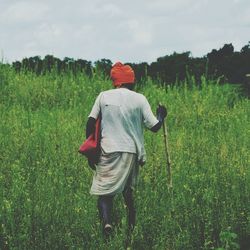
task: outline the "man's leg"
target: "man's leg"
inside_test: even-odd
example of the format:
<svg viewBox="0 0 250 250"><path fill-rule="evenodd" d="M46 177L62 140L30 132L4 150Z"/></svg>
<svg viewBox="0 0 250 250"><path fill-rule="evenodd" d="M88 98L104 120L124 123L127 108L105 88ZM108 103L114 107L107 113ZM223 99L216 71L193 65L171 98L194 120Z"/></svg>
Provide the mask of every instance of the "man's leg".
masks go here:
<svg viewBox="0 0 250 250"><path fill-rule="evenodd" d="M111 225L111 215L112 211L113 199L114 196L104 195L103 196L99 196L98 199L97 204L101 221L103 224L104 232L105 234L109 234L110 233L112 228Z"/></svg>
<svg viewBox="0 0 250 250"><path fill-rule="evenodd" d="M125 203L128 209L128 221L129 229L133 230L133 229L135 225L136 212L135 210L133 196L133 190L129 187L123 191L123 195Z"/></svg>

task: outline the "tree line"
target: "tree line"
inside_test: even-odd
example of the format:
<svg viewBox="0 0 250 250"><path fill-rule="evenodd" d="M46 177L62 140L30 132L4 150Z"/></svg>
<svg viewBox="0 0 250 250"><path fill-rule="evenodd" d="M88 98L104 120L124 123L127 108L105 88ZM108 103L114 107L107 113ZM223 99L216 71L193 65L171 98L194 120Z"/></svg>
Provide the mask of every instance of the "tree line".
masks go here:
<svg viewBox="0 0 250 250"><path fill-rule="evenodd" d="M175 53L161 57L159 57L156 61L149 64L147 62L137 63L128 63L135 71L136 78L139 83L149 76L153 79L165 84L172 84L184 81L190 75L194 77L198 83L204 74L207 78L218 79L219 77L221 82L244 84L246 83L246 74L250 74L250 42L246 45L239 51L235 51L232 44L226 44L218 50L214 49L203 57L192 57L191 52ZM31 71L38 75L41 75L53 71L59 74L65 72L71 72L75 74L82 72L91 77L96 72L100 72L108 76L112 65L112 61L108 59L103 59L93 62L87 60L79 59L76 60L72 58L66 57L62 60L51 55L46 55L43 59L39 56L29 57L22 60L13 62L12 65L17 72L24 71Z"/></svg>

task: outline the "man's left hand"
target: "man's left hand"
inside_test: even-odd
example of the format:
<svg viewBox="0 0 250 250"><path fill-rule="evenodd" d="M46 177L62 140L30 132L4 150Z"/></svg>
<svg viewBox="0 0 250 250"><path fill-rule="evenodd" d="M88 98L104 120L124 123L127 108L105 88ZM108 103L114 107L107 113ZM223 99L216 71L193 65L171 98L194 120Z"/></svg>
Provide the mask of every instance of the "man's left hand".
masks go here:
<svg viewBox="0 0 250 250"><path fill-rule="evenodd" d="M92 160L94 159L88 158L88 162L89 166L92 170L96 170L96 167L94 161Z"/></svg>

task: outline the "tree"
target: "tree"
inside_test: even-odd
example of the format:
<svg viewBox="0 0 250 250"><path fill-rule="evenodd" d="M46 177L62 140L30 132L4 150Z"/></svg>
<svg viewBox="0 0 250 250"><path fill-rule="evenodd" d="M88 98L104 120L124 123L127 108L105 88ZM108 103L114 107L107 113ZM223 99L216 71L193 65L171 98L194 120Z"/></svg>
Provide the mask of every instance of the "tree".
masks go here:
<svg viewBox="0 0 250 250"><path fill-rule="evenodd" d="M104 73L107 77L108 76L112 67L112 61L108 59L100 59L102 60L95 61L94 64L95 68L97 72L100 72Z"/></svg>

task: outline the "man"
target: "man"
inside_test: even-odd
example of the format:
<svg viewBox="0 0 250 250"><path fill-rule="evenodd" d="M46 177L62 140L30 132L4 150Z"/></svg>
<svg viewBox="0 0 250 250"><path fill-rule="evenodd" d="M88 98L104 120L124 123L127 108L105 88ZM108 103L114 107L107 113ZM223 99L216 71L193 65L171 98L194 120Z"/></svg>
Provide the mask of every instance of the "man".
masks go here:
<svg viewBox="0 0 250 250"><path fill-rule="evenodd" d="M139 165L144 165L146 153L144 148L143 125L155 133L160 129L166 115L166 109L163 105L157 108L157 119L153 114L150 106L146 98L141 94L132 91L135 83L135 77L133 69L128 65L124 65L119 62L112 67L110 75L115 89L102 92L98 96L90 113L86 128L86 135L87 137L94 132L96 119L101 115L101 156L96 166L89 158L89 163L92 168L96 170L94 176L90 193L94 195L98 195L98 202L97 204L101 220L102 220L104 233L107 235L112 231L111 220L111 214L113 198L117 193L122 193L128 210L128 224L130 229L133 229L135 224L135 210L133 196L133 189L137 181L139 170Z"/></svg>

